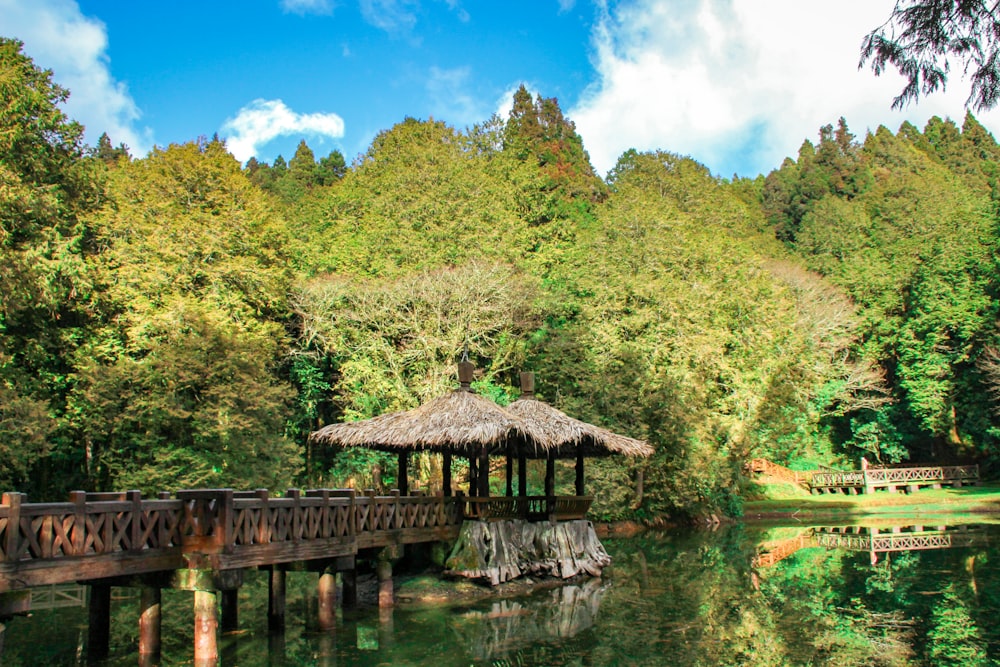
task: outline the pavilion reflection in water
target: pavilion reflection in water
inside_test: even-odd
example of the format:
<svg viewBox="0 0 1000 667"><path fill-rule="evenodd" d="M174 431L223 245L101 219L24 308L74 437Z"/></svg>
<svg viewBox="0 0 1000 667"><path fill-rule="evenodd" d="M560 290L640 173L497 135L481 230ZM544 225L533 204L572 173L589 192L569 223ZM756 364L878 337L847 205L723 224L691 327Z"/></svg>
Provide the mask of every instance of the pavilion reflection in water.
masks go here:
<svg viewBox="0 0 1000 667"><path fill-rule="evenodd" d="M563 585L528 598L508 599L492 602L488 609L469 610L458 615L453 623L453 628L461 644L469 648L471 658L477 661L491 661L503 658L513 652L536 643L571 638L593 626L596 621L601 603L609 584L600 579L588 579L576 584Z"/></svg>

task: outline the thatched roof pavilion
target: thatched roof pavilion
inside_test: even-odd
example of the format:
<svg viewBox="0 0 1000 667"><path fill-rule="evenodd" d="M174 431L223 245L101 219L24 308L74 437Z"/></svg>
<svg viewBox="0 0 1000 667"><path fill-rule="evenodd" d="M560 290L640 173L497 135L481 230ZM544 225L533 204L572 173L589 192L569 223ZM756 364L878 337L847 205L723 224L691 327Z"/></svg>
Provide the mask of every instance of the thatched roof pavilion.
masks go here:
<svg viewBox="0 0 1000 667"><path fill-rule="evenodd" d="M523 398L505 408L471 391L473 364L462 361L459 365L460 388L411 410L386 414L362 421L327 425L309 436L311 443L345 447L364 447L399 454L399 485L401 494L407 492L407 462L409 452L423 450L443 453L444 494L451 495L451 455L467 457L470 462L470 495L489 496L488 475L489 456L505 455L507 459L507 495L512 495L513 459L518 458L520 495L526 495L525 458L547 459L546 495L554 495L554 458L577 458L577 495L583 496L583 457L608 455L649 456L654 450L646 443L570 417L533 396L534 374L522 373Z"/></svg>
<svg viewBox="0 0 1000 667"><path fill-rule="evenodd" d="M550 405L534 397L534 373L521 373L522 398L508 405L506 410L525 421L533 436L546 439L549 465L546 476L546 486L550 486L553 475L551 460L555 458L576 458L576 492L578 496L584 496L584 457L608 456L613 454L637 457L648 457L655 451L646 442L618 434L598 426L572 418Z"/></svg>
<svg viewBox="0 0 1000 667"><path fill-rule="evenodd" d="M531 437L526 423L492 401L461 387L411 410L384 414L364 421L330 424L311 434L309 438L312 443L342 446L359 446L389 452L428 450L477 457L484 447L492 454L505 452L509 442L515 441L543 453L553 445L547 438L542 440Z"/></svg>

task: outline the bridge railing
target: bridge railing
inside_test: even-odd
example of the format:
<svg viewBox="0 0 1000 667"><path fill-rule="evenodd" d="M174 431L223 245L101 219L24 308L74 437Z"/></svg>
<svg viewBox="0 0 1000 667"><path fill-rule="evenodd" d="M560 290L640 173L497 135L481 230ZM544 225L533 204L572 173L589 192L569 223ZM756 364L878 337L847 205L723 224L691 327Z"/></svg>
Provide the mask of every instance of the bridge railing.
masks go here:
<svg viewBox="0 0 1000 667"><path fill-rule="evenodd" d="M811 480L812 487L833 487L856 486L861 487L865 486L865 473L862 471L844 471L840 472L818 472L813 474Z"/></svg>
<svg viewBox="0 0 1000 667"><path fill-rule="evenodd" d="M892 483L902 485L917 482L923 482L965 480L974 480L979 478L978 465L968 466L926 466L907 468L875 468L867 470L867 479L873 483Z"/></svg>
<svg viewBox="0 0 1000 667"><path fill-rule="evenodd" d="M191 528L191 521L181 500L143 500L138 490L120 494L101 494L109 499L91 500L92 493L72 492L70 502L56 503L26 503L24 494L4 493L0 505L0 559L5 562L38 559L50 559L154 550L168 550L181 547L185 532Z"/></svg>
<svg viewBox="0 0 1000 667"><path fill-rule="evenodd" d="M966 466L925 466L902 468L869 468L859 471L829 472L818 472L813 474L811 483L812 487L839 487L900 486L938 482L974 481L979 479L978 465Z"/></svg>
<svg viewBox="0 0 1000 667"><path fill-rule="evenodd" d="M143 499L139 491L111 494L72 492L70 502L28 503L23 493L5 493L0 502L0 562L8 562L158 551L212 553L229 552L237 548L324 539L349 538L361 533L457 526L463 518L456 499L429 497L359 495L351 489L289 490L284 497L271 497L266 489L239 493L230 489L179 490L174 498Z"/></svg>
<svg viewBox="0 0 1000 667"><path fill-rule="evenodd" d="M503 496L485 498L463 497L463 514L466 518L483 520L518 519L533 521L552 520L573 520L584 519L593 501L593 496L538 496L510 497Z"/></svg>

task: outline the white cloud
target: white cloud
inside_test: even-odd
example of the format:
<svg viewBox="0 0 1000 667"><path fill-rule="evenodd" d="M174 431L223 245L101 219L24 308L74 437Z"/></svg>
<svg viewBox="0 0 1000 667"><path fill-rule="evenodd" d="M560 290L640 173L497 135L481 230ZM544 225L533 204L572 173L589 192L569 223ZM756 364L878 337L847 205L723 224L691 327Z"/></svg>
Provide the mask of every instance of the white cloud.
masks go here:
<svg viewBox="0 0 1000 667"><path fill-rule="evenodd" d="M434 116L457 126L470 125L482 120L483 110L477 99L467 92L466 87L472 70L468 67L461 67L450 69L431 67L430 74L426 86Z"/></svg>
<svg viewBox="0 0 1000 667"><path fill-rule="evenodd" d="M360 7L362 15L365 21L378 28L392 34L409 34L417 23L417 17L413 10L419 4L417 0L360 0Z"/></svg>
<svg viewBox="0 0 1000 667"><path fill-rule="evenodd" d="M650 150L657 148L690 155L721 175L766 173L787 156L795 156L803 139L815 140L819 127L844 116L853 132L863 138L865 131L884 124L895 131L905 119L920 127L933 115L949 116L961 123L968 90L955 73L947 93L934 95L900 112L890 111L891 102L904 82L894 71L875 78L869 69L857 69L861 37L889 17L894 0L754 0L699 0L698 4L682 5L654 0L637 0L605 11L593 34L594 62L598 77L568 114L574 120L597 169L605 173L626 149ZM1000 110L976 115L989 129L1000 130Z"/></svg>
<svg viewBox="0 0 1000 667"><path fill-rule="evenodd" d="M281 9L287 13L293 13L301 15L311 14L326 15L331 15L335 6L333 0L281 0Z"/></svg>
<svg viewBox="0 0 1000 667"><path fill-rule="evenodd" d="M15 37L24 43L24 51L40 67L53 70L53 79L71 92L63 110L69 117L85 124L87 142L94 145L101 133L106 131L114 144L125 143L134 155L141 156L153 146L152 130L138 127L141 112L124 84L111 77L107 52L108 41L105 25L97 19L83 16L75 0L34 0L27 2L0 0L0 22L5 36Z"/></svg>
<svg viewBox="0 0 1000 667"><path fill-rule="evenodd" d="M236 116L226 120L221 129L229 150L239 161L243 162L256 155L260 147L277 137L292 135L306 135L339 138L344 137L344 123L341 117L333 113L300 114L293 111L280 100L269 100L257 99L239 110Z"/></svg>

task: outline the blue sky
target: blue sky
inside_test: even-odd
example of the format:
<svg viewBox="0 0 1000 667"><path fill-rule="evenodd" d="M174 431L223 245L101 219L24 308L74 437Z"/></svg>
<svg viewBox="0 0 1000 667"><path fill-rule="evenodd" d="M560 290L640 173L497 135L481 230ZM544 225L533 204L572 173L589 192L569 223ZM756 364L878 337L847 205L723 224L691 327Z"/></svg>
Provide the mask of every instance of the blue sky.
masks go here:
<svg viewBox="0 0 1000 667"><path fill-rule="evenodd" d="M575 123L599 173L606 173L625 149L664 150L692 156L721 176L766 174L826 124L844 116L859 137L883 124L895 131L904 119L921 127L933 114L963 120L967 86L957 77L946 91L896 113L889 106L903 84L896 74L877 77L857 67L859 43L866 32L887 19L894 0L528 0L274 0L153 2L106 0L0 0L0 34L23 40L26 52L72 92L66 113L85 124L91 144L104 131L140 156L151 148L219 133L237 158L271 161L279 153L289 158L303 137L319 157L340 149L349 160L366 149L374 135L409 116L442 120L460 129L502 112L518 84L558 101ZM995 135L1000 128L1000 110L977 116Z"/></svg>

